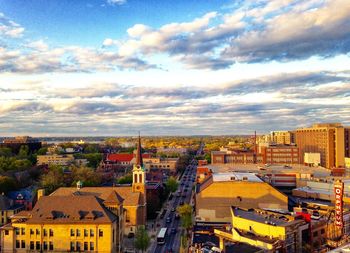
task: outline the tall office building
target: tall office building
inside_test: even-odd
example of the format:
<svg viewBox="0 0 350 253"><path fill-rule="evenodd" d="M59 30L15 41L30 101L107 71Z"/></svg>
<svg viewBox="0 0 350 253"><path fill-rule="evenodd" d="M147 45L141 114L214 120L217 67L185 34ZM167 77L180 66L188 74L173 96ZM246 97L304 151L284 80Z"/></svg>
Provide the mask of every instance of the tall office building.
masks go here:
<svg viewBox="0 0 350 253"><path fill-rule="evenodd" d="M301 161L303 161L304 157L304 153L309 152L320 153L321 157L321 166L328 168L336 167L340 166L344 166L345 162L344 158L347 151L349 154L349 146L347 149L345 145L349 145L349 128L346 128L339 123L326 123L322 124L315 124L309 128L305 128L297 129L295 134L296 138L296 143L299 149Z"/></svg>

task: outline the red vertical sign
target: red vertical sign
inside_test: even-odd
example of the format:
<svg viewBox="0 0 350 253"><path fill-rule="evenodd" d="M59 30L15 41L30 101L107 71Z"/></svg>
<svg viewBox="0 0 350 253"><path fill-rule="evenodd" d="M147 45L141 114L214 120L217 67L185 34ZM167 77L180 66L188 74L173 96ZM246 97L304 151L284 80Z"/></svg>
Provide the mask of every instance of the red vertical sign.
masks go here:
<svg viewBox="0 0 350 253"><path fill-rule="evenodd" d="M335 201L335 225L342 227L343 225L343 195L344 185L343 183L338 181L334 183Z"/></svg>

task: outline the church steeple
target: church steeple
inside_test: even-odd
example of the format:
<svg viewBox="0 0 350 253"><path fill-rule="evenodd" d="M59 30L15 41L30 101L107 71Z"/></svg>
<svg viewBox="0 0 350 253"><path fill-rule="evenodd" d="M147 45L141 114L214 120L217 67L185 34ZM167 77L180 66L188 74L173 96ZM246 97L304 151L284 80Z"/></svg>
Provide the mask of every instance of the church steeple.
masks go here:
<svg viewBox="0 0 350 253"><path fill-rule="evenodd" d="M141 142L140 131L139 133L138 143L137 145L136 160L136 165L139 166L141 167L139 168L143 168L142 152Z"/></svg>
<svg viewBox="0 0 350 253"><path fill-rule="evenodd" d="M142 155L141 138L139 133L136 154L136 160L134 165L133 166L133 182L132 184L133 192L140 192L145 194L146 186L145 188L146 174L143 165Z"/></svg>

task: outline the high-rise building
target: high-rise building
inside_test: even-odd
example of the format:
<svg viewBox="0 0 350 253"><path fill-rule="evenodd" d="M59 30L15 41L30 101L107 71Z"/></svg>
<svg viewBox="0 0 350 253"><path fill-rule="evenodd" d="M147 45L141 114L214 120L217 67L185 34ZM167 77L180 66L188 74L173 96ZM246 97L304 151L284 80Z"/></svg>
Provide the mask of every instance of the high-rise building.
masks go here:
<svg viewBox="0 0 350 253"><path fill-rule="evenodd" d="M328 168L343 166L345 165L344 158L347 152L349 152L349 128L345 128L339 123L326 123L322 124L315 124L311 127L298 129L296 131L296 143L299 149L300 154L299 156L302 161L304 157L304 153L309 152L316 153L320 153L321 159L321 166Z"/></svg>
<svg viewBox="0 0 350 253"><path fill-rule="evenodd" d="M295 143L294 132L290 131L272 131L270 134L270 140L275 143L278 144L290 144Z"/></svg>

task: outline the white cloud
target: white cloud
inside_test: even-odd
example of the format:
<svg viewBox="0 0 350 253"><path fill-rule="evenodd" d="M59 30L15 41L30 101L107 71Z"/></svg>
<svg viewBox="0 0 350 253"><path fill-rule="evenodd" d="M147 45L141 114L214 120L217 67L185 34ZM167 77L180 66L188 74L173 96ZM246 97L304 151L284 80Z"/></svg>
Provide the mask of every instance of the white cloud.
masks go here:
<svg viewBox="0 0 350 253"><path fill-rule="evenodd" d="M126 3L126 0L107 0L107 3L110 5L121 5Z"/></svg>

